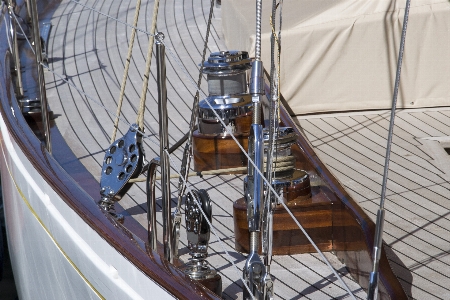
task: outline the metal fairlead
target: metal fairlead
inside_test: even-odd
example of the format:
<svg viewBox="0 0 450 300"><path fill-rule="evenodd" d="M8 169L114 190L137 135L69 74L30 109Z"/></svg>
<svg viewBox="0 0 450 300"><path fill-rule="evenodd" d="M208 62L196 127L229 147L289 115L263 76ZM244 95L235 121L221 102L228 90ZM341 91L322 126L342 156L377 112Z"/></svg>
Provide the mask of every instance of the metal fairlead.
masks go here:
<svg viewBox="0 0 450 300"><path fill-rule="evenodd" d="M102 170L100 184L100 193L102 198L99 203L101 207L115 217L119 221L123 220L123 216L117 215L114 209L114 202L120 200L133 184L127 182L132 178L137 178L143 169L143 164L145 155L142 145L142 135L138 130L137 124L133 124L125 135L112 143L105 153Z"/></svg>

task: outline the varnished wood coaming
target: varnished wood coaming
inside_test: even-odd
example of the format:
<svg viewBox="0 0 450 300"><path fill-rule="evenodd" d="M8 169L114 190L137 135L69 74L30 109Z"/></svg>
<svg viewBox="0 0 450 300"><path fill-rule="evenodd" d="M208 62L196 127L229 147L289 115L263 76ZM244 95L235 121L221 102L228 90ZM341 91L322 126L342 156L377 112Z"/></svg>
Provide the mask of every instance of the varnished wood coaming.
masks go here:
<svg viewBox="0 0 450 300"><path fill-rule="evenodd" d="M0 47L1 58L0 79L0 98L1 104L0 111L8 129L14 141L21 149L28 159L44 179L66 203L70 207L92 228L113 247L156 283L165 289L175 297L182 299L192 299L201 297L207 299L218 299L220 298L201 285L194 282L187 278L185 274L162 258L158 253L148 250L144 242L146 235L145 229L130 217L123 226L114 222L111 218L104 214L97 204L99 197L99 184L91 174L78 161L67 145L56 127L51 128L53 151L53 156L48 153L43 145L33 132L20 112L11 82L10 69L10 53L6 50L7 44L3 43Z"/></svg>

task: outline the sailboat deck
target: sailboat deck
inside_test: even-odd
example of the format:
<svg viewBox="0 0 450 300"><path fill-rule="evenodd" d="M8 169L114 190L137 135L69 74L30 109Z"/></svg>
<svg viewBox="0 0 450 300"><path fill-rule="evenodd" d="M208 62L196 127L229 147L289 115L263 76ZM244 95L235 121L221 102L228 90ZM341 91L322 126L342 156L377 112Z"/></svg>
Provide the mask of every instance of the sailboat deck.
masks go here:
<svg viewBox="0 0 450 300"><path fill-rule="evenodd" d="M450 141L443 138L450 135L450 109L432 109L420 111L401 111L396 127L386 208L385 242L401 260L393 259L393 266L408 294L415 299L449 298L448 279L449 250L448 231L450 227L449 218L450 160L442 145ZM79 89L77 90L50 72L46 73L47 94L51 109L57 117L55 121L61 133L77 157L99 181L105 148L109 147L114 118L105 108L114 113L116 109L131 29L124 25L69 0L63 0L50 19L53 26L48 49L49 67ZM379 198L388 116L386 112L356 114L335 114L298 118L298 122L320 157L371 217L375 218ZM160 2L157 30L164 33L167 47L167 78L169 121L169 142L172 146L187 132L195 88L189 79L197 80L209 10L209 1L177 1L169 0ZM213 222L221 242L211 236L209 263L221 273L223 280L223 297L227 299L242 298L242 284L239 280L246 255L234 250L232 203L243 195L242 176L236 175L190 177L191 187L207 189L213 201ZM275 297L282 299L304 298L313 299L347 298L346 293L316 253L288 256L275 256L271 269L275 280ZM142 86L142 79L149 36L138 31L136 38L125 94L122 117L128 124L120 122L118 136L125 134L130 124L135 122ZM153 58L145 112L145 133L152 135L144 140L147 161L159 155L158 118L155 62ZM147 227L145 183L137 183L120 202L125 211L126 218L134 218ZM105 0L82 3L129 24L133 22L135 2ZM207 53L225 49L221 32L220 7L215 9ZM325 253L358 299L365 299L366 293L348 274L344 266L330 253ZM143 1L138 27L149 31L154 1ZM188 260L184 222L181 231L180 253L182 261ZM179 169L182 153L180 148L172 156L175 163L171 172ZM171 181L172 199L176 199L178 179ZM232 266L220 243L225 245L239 271ZM406 267L413 273L413 278L403 278L401 270ZM171 54L175 55L187 71L183 70ZM207 90L203 79L202 90ZM159 194L156 202L160 205ZM429 137L441 137L437 140Z"/></svg>
<svg viewBox="0 0 450 300"><path fill-rule="evenodd" d="M450 201L450 106L440 108L399 110L396 117L385 205L384 239L387 245L401 261L401 265L397 259L391 260L391 264L406 291L415 299L450 298L450 289L446 283L449 279L450 247L449 239L450 221L449 215ZM296 117L298 122L319 156L343 185L349 193L371 217L375 221L380 202L381 186L384 168L390 111L373 111ZM403 268L408 269L412 274L404 278Z"/></svg>

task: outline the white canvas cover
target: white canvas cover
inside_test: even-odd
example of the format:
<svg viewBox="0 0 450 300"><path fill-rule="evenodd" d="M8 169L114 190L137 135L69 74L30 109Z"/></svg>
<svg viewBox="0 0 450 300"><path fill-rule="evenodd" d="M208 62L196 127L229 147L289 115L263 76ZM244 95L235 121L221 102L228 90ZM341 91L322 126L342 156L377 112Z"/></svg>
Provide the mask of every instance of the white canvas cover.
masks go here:
<svg viewBox="0 0 450 300"><path fill-rule="evenodd" d="M281 59L281 91L293 112L299 114L322 112L391 108L391 106L406 0L284 0L282 8ZM450 0L412 0L407 32L398 103L398 108L412 108L442 106L450 106ZM230 50L247 50L254 57L256 0L222 0L222 23L226 43ZM264 0L263 5L262 48L262 58L265 69L270 70L270 18L272 1ZM279 25L279 13L275 24Z"/></svg>

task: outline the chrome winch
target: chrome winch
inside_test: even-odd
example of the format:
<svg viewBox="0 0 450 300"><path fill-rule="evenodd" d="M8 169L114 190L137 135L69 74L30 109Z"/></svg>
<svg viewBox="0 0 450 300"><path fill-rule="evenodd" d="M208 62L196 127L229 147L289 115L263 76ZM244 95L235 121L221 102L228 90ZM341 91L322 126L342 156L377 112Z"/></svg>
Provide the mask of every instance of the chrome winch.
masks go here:
<svg viewBox="0 0 450 300"><path fill-rule="evenodd" d="M295 188L296 195L310 196L311 191L308 174L305 171L296 169L295 166L296 161L292 153L291 147L295 142L297 138L297 135L292 127L279 127L273 136L274 149L272 155L271 153L273 169L272 186L279 195L283 189L285 193L285 197L288 200L292 199L292 195L288 195L291 189ZM267 164L267 152L269 148L270 138L269 129L263 129L264 151L264 163Z"/></svg>
<svg viewBox="0 0 450 300"><path fill-rule="evenodd" d="M223 51L212 53L202 67L202 72L207 75L209 96L198 103L198 130L193 132L193 147L194 171L201 171L223 169L234 169L244 167L247 163L247 158L241 151L240 147L247 149L247 143L253 116L252 98L248 92L247 71L252 67L252 61L246 51ZM239 141L240 145L236 144L232 137L232 134ZM244 171L231 171L235 173Z"/></svg>
<svg viewBox="0 0 450 300"><path fill-rule="evenodd" d="M208 88L209 96L199 103L199 110L198 121L200 134L217 134L226 133L227 131L218 119L213 110L217 113L222 120L232 133L248 132L249 128L242 128L241 124L236 124L236 119L244 116L248 116L252 110L252 104L251 97L247 92L247 72L251 67L251 60L246 51L219 51L211 54L207 61L203 64L202 73L207 74Z"/></svg>

